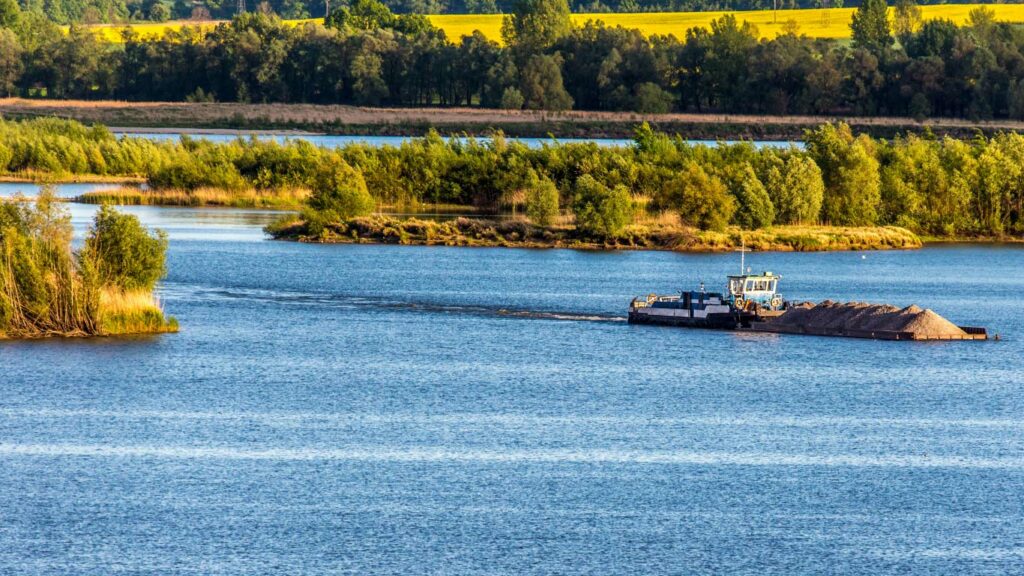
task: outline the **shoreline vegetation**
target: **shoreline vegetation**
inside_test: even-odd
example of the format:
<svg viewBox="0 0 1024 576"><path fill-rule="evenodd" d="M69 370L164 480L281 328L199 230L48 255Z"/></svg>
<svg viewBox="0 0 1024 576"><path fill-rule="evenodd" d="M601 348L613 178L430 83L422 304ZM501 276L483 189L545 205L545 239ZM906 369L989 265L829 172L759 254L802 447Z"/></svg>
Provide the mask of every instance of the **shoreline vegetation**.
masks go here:
<svg viewBox="0 0 1024 576"><path fill-rule="evenodd" d="M628 145L602 146L592 142L553 142L533 149L498 133L489 139L443 138L435 132L397 145L377 146L355 142L331 149L302 140L275 141L250 137L220 143L184 136L175 142L115 136L102 126L49 119L0 122L0 173L44 175L57 179L82 175L143 179L146 187L121 187L84 194L79 202L263 208L293 211L268 230L276 237L312 241L398 241L427 244L607 247L710 250L737 248L741 229L753 249L828 250L919 247L922 238L1024 238L1024 136L1008 133L966 140L914 134L883 141L854 133L847 124L824 124L803 134L804 147L756 147L752 142L697 144L639 125ZM352 224L355 219L384 213L374 224ZM418 218L402 224L391 211Z"/></svg>
<svg viewBox="0 0 1024 576"><path fill-rule="evenodd" d="M81 249L73 251L70 214L60 204L50 188L44 188L32 204L19 198L0 200L0 340L52 337L78 337L150 334L176 332L179 326L173 317L166 317L153 293L157 281L164 275L167 238L161 233L152 234L141 225L136 217L119 213L109 206L102 207L93 220Z"/></svg>
<svg viewBox="0 0 1024 576"><path fill-rule="evenodd" d="M265 191L253 189L231 190L221 188L205 187L188 190L177 188L166 188L147 190L132 186L121 186L108 189L90 191L73 198L73 202L88 204L107 204L127 206L165 206L252 208L278 210L300 210L309 196L309 190L298 188L293 188Z"/></svg>
<svg viewBox="0 0 1024 576"><path fill-rule="evenodd" d="M910 231L896 227L783 226L771 229L747 231L736 228L720 231L706 231L670 224L630 225L615 237L597 238L579 233L575 227L566 225L538 226L523 220L492 220L464 218L442 221L413 218L403 219L382 215L374 215L330 223L314 234L300 216L287 217L268 227L267 231L274 239L316 243L366 243L441 246L536 248L562 248L592 250L663 250L693 252L718 252L734 250L742 245L753 251L818 251L915 249L923 247L921 240Z"/></svg>

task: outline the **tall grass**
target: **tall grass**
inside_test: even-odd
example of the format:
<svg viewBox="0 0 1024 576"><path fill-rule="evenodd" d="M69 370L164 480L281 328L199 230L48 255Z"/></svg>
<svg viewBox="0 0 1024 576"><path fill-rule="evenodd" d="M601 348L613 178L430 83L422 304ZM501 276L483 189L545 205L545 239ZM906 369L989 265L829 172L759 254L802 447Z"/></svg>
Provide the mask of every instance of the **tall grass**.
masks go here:
<svg viewBox="0 0 1024 576"><path fill-rule="evenodd" d="M201 187L194 190L167 189L144 190L137 187L126 186L88 192L75 198L77 202L94 204L136 205L193 206L215 206L239 208L262 208L284 210L300 210L309 196L309 190L302 188L280 188L272 190L231 190L206 187Z"/></svg>
<svg viewBox="0 0 1024 576"><path fill-rule="evenodd" d="M154 295L149 290L123 290L105 286L99 292L99 316L100 332L105 335L176 332L179 328L176 319L172 317L166 318Z"/></svg>

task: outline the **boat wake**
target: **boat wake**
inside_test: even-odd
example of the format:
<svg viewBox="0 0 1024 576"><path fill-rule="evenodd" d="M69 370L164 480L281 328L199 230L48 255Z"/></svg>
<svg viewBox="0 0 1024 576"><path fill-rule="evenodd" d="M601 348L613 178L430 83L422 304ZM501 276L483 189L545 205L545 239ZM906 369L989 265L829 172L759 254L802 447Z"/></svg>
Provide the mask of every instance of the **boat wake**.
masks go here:
<svg viewBox="0 0 1024 576"><path fill-rule="evenodd" d="M286 291L245 288L211 288L177 284L167 284L161 288L161 299L179 299L189 301L246 301L269 302L285 305L320 306L348 309L379 309L395 311L501 317L580 322L626 322L627 318L623 316L573 311L545 310L536 310L466 304L392 299L387 297L314 292Z"/></svg>

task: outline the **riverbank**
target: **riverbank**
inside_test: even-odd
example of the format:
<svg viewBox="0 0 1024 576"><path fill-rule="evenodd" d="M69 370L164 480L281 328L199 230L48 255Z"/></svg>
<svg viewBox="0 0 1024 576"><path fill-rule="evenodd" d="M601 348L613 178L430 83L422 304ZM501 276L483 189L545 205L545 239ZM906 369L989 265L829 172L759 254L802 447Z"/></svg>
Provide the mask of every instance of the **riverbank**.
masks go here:
<svg viewBox="0 0 1024 576"><path fill-rule="evenodd" d="M368 136L421 136L431 129L447 134L487 135L499 130L510 136L523 137L631 138L637 125L645 121L657 130L691 139L733 139L800 140L805 131L840 119L835 117L710 114L646 114L626 112L500 110L476 108L372 108L338 105L95 101L0 98L0 115L7 118L58 117L119 127L119 130L157 132L172 129L179 132L244 133L263 130ZM980 132L984 134L1024 131L1024 121L977 121L937 118L919 122L910 118L886 117L843 117L855 132L885 138L909 132L918 133L928 130L937 135L969 138Z"/></svg>
<svg viewBox="0 0 1024 576"><path fill-rule="evenodd" d="M275 239L317 243L367 243L488 247L656 250L688 252L718 252L734 250L743 244L748 249L756 251L818 251L916 249L922 246L920 239L910 231L896 227L779 226L774 228L750 231L733 228L723 232L703 231L681 226L658 224L628 226L623 233L611 238L593 238L582 235L572 226L537 226L521 220L498 221L463 218L442 222L413 218L401 219L384 216L363 217L326 225L322 231L314 234L300 216L293 216L267 227L266 231Z"/></svg>

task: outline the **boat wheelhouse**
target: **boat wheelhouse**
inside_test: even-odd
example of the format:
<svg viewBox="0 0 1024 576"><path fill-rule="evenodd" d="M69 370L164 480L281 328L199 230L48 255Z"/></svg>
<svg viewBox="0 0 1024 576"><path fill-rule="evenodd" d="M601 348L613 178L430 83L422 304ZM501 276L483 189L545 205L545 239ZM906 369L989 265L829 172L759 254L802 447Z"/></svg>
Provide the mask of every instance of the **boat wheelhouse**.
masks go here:
<svg viewBox="0 0 1024 576"><path fill-rule="evenodd" d="M757 308L774 311L783 309L785 302L778 290L778 286L781 276L773 274L770 270L760 274L745 274L728 276L728 298L736 310L753 310Z"/></svg>

